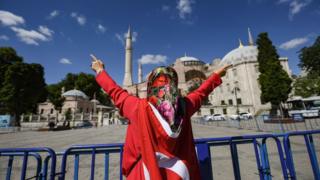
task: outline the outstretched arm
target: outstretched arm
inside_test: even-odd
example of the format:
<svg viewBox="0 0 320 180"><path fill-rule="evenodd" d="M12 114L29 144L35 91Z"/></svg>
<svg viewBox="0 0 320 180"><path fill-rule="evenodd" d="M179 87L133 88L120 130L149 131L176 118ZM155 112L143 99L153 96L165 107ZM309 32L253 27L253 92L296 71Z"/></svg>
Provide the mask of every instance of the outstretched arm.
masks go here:
<svg viewBox="0 0 320 180"><path fill-rule="evenodd" d="M222 82L221 77L225 75L226 71L231 65L225 65L211 74L209 78L201 84L199 88L194 91L190 93L185 97L186 99L187 116L190 117L197 111L200 109L202 102L213 90L215 88L221 84Z"/></svg>
<svg viewBox="0 0 320 180"><path fill-rule="evenodd" d="M123 89L119 86L116 83L108 74L104 69L104 65L102 61L96 58L95 56L91 55L93 61L92 62L92 68L96 73L97 74L96 79L97 82L111 98L114 102L115 106L120 109L120 114L128 119L128 120L135 119L134 116L136 115L137 105L139 100L140 99L135 96L130 95L127 91Z"/></svg>

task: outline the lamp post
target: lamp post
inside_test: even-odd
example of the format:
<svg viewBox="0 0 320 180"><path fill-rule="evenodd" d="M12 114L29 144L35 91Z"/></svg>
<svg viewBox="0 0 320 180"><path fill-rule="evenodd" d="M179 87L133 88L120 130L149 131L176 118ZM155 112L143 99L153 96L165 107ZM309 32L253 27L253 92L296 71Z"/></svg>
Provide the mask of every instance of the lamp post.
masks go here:
<svg viewBox="0 0 320 180"><path fill-rule="evenodd" d="M236 105L236 110L238 125L239 130L241 128L240 123L240 122L239 107L237 99L237 91L241 91L240 90L237 86L235 86L232 91L232 93L236 94L235 95Z"/></svg>
<svg viewBox="0 0 320 180"><path fill-rule="evenodd" d="M236 112L239 118L239 105L237 99L237 91L241 91L240 90L238 87L234 87L232 91L233 94L234 92L235 96L235 98L236 102L235 100L236 104Z"/></svg>

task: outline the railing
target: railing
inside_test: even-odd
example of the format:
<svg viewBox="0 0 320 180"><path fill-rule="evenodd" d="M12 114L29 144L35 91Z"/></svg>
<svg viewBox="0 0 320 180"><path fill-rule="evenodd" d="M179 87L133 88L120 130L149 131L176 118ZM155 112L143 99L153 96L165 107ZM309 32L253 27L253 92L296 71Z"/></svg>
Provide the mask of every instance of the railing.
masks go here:
<svg viewBox="0 0 320 180"><path fill-rule="evenodd" d="M278 133L283 133L293 131L311 130L315 130L320 129L320 118L309 118L305 119L302 121L293 121L289 123L284 121L278 121L280 122L275 121L271 122L267 120L266 119L265 121L263 116L260 116L249 119L241 120L240 121L236 120L232 120L228 118L226 120L222 121L206 121L201 118L202 117L197 117L193 118L193 122L198 124L202 124L210 126L223 127L235 128L242 129L249 129L253 130L269 132Z"/></svg>
<svg viewBox="0 0 320 180"><path fill-rule="evenodd" d="M260 180L269 180L273 178L268 150L268 142L272 142L276 144L277 153L281 170L282 179L289 180L296 180L297 176L294 159L294 154L292 151L290 139L293 137L303 137L306 148L305 152L307 153L312 170L314 179L320 179L320 173L314 139L314 134L320 134L320 130L315 130L311 131L299 131L280 134L272 134L250 135L215 138L205 138L195 140L196 147L201 173L201 179L213 179L213 172L212 149L221 146L228 147L231 155L232 165L234 179L241 180L241 175L239 159L238 146L244 144L253 146L256 163L256 167L258 174ZM122 172L121 168L122 158L123 144L95 144L91 145L74 145L67 149L61 153L55 153L51 148L16 148L0 149L0 157L5 156L9 156L7 164L5 180L11 179L12 165L15 157L23 156L23 159L20 179L47 179L49 173L49 179L58 179L62 180L67 179L65 174L70 173L66 170L68 165L72 164L74 166L73 171L73 179L79 179L79 175L80 157L86 155L91 157L90 172L90 179L94 180L95 176L96 159L98 155L103 155L104 165L104 179L109 180L109 165L110 167L109 154L114 153L119 154L119 179L122 179ZM36 159L36 168L35 175L26 178L29 155ZM61 166L56 168L56 158L61 157ZM74 162L69 164L68 158L73 157ZM5 164L1 160L0 158L0 164ZM276 176L275 179L280 179L281 177ZM47 171L50 164L50 172ZM41 159L44 156L44 160Z"/></svg>
<svg viewBox="0 0 320 180"><path fill-rule="evenodd" d="M49 178L50 180L54 180L56 175L55 173L56 169L56 154L52 149L43 147L38 147L40 148L4 148L0 149L0 157L3 156L8 157L8 160L6 174L6 180L10 180L11 178L12 173L13 161L18 157L22 157L22 163L20 179L22 180L35 178L36 179L46 179L48 171L48 169L49 161L47 160L42 161L42 158L41 153L45 153L45 157L50 157L51 161L50 166L50 174ZM30 177L26 177L29 157L34 157L36 160L36 172L34 176ZM43 162L43 167L42 165Z"/></svg>

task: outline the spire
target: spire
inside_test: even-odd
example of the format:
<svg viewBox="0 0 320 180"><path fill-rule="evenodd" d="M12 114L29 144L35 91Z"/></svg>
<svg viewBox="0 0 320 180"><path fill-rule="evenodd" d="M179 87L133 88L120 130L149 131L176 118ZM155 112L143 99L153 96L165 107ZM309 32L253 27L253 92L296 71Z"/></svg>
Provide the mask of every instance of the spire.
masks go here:
<svg viewBox="0 0 320 180"><path fill-rule="evenodd" d="M254 45L254 41L251 33L250 28L248 28L248 35L249 41L249 45L252 46Z"/></svg>
<svg viewBox="0 0 320 180"><path fill-rule="evenodd" d="M241 39L239 37L239 48L242 48L243 46Z"/></svg>
<svg viewBox="0 0 320 180"><path fill-rule="evenodd" d="M132 77L132 44L131 31L131 27L129 26L127 35L126 39L125 52L125 72L124 76L123 85L125 87L131 86L133 84Z"/></svg>
<svg viewBox="0 0 320 180"><path fill-rule="evenodd" d="M130 24L128 30L127 34L127 38L131 38L132 36L131 27Z"/></svg>
<svg viewBox="0 0 320 180"><path fill-rule="evenodd" d="M187 57L187 54L186 51L184 57Z"/></svg>

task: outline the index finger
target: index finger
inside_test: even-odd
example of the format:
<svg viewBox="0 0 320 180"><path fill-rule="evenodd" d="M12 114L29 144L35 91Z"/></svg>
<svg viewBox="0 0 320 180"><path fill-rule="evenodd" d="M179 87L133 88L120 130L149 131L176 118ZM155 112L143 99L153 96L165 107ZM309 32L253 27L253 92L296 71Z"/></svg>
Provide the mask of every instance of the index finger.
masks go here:
<svg viewBox="0 0 320 180"><path fill-rule="evenodd" d="M90 58L91 57L93 61L98 61L98 59L92 54L90 54Z"/></svg>

